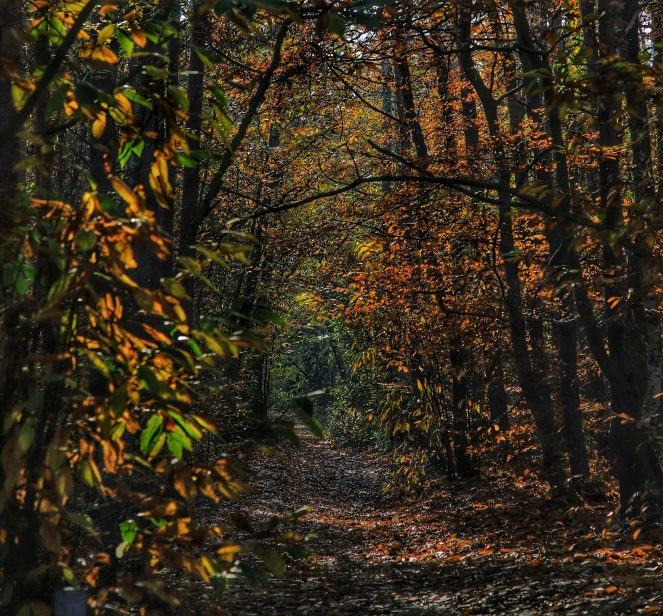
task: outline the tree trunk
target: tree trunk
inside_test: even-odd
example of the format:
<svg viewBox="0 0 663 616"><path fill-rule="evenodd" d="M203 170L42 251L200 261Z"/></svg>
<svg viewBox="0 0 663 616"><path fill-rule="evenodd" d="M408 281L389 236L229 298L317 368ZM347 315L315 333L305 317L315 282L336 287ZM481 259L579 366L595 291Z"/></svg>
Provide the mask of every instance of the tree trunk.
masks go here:
<svg viewBox="0 0 663 616"><path fill-rule="evenodd" d="M517 261L509 257L515 254L516 249L510 208L511 194L501 189L497 195L501 204L499 213L500 253L504 257L505 291L505 303L509 321L515 366L526 403L534 418L543 456L543 474L555 492L562 490L566 477L561 450L559 433L555 424L550 391L545 378L536 368L535 361L528 347L526 321L523 313L521 285ZM509 186L511 182L511 173L500 146L498 115L498 105L490 90L484 83L474 64L472 55L468 48L470 37L470 16L467 12L462 15L459 28L459 38L461 49L459 56L464 73L479 97L495 147L495 156L499 166L498 181L500 185Z"/></svg>
<svg viewBox="0 0 663 616"><path fill-rule="evenodd" d="M610 355L606 353L605 342L595 317L592 304L582 278L582 266L567 228L563 232L563 253L568 271L573 273L574 292L577 310L583 324L590 349L611 385L612 407L616 416L612 423L611 434L616 472L620 483L620 497L624 512L630 505L631 499L649 487L658 491L663 475L654 455L653 447L636 423L642 413L638 401L642 395L633 390L627 357L629 342L622 318L611 319L606 328ZM526 59L541 75L540 80L544 96L544 108L555 153L557 187L561 197L557 210L562 214L569 211L569 178L563 134L559 114L555 106L555 88L550 67L544 57L530 51L534 44L522 5L510 1L522 59ZM618 179L619 169L613 159L607 160L601 162L601 197L606 211L606 226L616 226L620 211L614 207L619 193ZM618 22L615 6L607 0L601 0L599 6L602 30L600 37L603 53L617 49L615 27ZM610 147L619 143L615 123L607 120L616 117L610 106L614 106L614 96L604 95L599 120L599 131L602 147ZM606 294L619 292L619 281L614 274L623 267L623 253L618 245L612 246L607 241L604 250L605 267L613 274L613 281ZM610 75L602 75L602 91L619 88L617 84L610 82ZM650 494L660 507L663 502L660 493L652 490ZM608 306L610 316L616 306ZM607 62L602 65L602 71L608 67ZM625 420L622 416L630 416L633 420Z"/></svg>
<svg viewBox="0 0 663 616"><path fill-rule="evenodd" d="M415 106L414 101L411 76L404 43L398 37L394 44L394 71L399 104L402 108L402 113L398 114L407 135L414 145L417 157L423 161L427 159L428 153L424 135Z"/></svg>
<svg viewBox="0 0 663 616"><path fill-rule="evenodd" d="M22 0L3 0L0 12L0 57L9 61L8 70L19 72L21 68L22 58L22 43L14 36L13 31L20 31L22 18ZM0 207L0 226L9 225L9 229L0 229L0 238L4 237L7 232L11 232L11 222L7 214L5 203L12 199L15 186L20 181L20 174L14 171L14 167L20 159L20 155L23 145L20 139L13 137L10 143L0 148L0 200L4 207ZM0 73L0 135L4 133L10 126L15 114L11 93L11 83L8 75Z"/></svg>
<svg viewBox="0 0 663 616"><path fill-rule="evenodd" d="M468 450L469 442L467 433L468 429L468 405L469 397L468 380L466 372L469 357L467 351L463 348L461 339L456 339L452 344L450 355L450 365L452 373L452 404L454 439L454 455L459 476L466 476L472 474L472 459Z"/></svg>
<svg viewBox="0 0 663 616"><path fill-rule="evenodd" d="M504 371L503 362L501 357L497 357L494 361L492 368L489 373L488 394L487 393L491 425L497 425L500 431L503 432L510 430L510 422L508 414L508 400L504 380Z"/></svg>
<svg viewBox="0 0 663 616"><path fill-rule="evenodd" d="M189 112L186 126L189 134L189 148L193 150L201 148L200 144L204 88L205 68L203 62L192 46L204 47L206 42L209 28L209 21L205 18L196 17L195 12L191 36L191 46L188 73L187 96L189 103ZM182 187L182 197L179 224L179 240L178 249L180 256L194 256L198 227L197 223L200 199L201 170L199 161L195 158L196 162L195 167L185 167L183 172ZM183 302L183 306L187 314L189 322L193 323L193 314L194 280L191 276L184 281L186 291L191 300Z"/></svg>

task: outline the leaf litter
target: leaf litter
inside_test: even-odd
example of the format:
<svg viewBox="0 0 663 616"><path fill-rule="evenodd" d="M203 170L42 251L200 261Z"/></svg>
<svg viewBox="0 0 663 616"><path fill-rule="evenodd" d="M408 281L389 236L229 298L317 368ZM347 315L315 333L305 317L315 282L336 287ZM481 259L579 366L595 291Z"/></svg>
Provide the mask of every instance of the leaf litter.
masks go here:
<svg viewBox="0 0 663 616"><path fill-rule="evenodd" d="M289 530L312 537L307 543L313 554L301 561L285 556L287 568L281 579L270 576L271 588L252 588L240 582L231 585L219 601L208 586L171 577L170 583L179 586L183 599L180 613L202 615L371 614L472 615L601 614L614 615L663 613L663 550L659 531L648 527L638 533L612 520L608 501L572 503L547 499L544 486L531 475L522 478L505 471L488 478L441 483L423 496L403 498L385 492L390 466L381 453L340 448L306 434L300 451L286 444L277 448L281 455L255 454L251 464L256 492L235 503L201 503L194 513L207 522L222 523L233 515L249 514L256 525L308 505L312 511L289 526Z"/></svg>

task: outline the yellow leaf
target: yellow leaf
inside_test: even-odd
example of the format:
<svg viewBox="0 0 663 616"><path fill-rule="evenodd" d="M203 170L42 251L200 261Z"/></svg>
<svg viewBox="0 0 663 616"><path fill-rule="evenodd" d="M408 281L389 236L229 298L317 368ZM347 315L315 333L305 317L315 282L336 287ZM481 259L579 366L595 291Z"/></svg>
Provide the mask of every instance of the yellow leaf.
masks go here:
<svg viewBox="0 0 663 616"><path fill-rule="evenodd" d="M76 100L72 99L72 100L65 101L64 106L65 114L68 116L72 116L74 113L79 107L78 103Z"/></svg>
<svg viewBox="0 0 663 616"><path fill-rule="evenodd" d="M97 42L98 45L102 45L114 35L115 30L115 26L112 24L108 24L103 27L100 31L98 35Z"/></svg>
<svg viewBox="0 0 663 616"><path fill-rule="evenodd" d="M109 13L114 12L118 10L118 7L114 5L105 5L100 9L99 13L102 17L108 14Z"/></svg>
<svg viewBox="0 0 663 616"><path fill-rule="evenodd" d="M98 60L104 62L108 64L114 64L118 62L118 57L109 47L103 46L98 46L93 50L91 55L92 59Z"/></svg>
<svg viewBox="0 0 663 616"><path fill-rule="evenodd" d="M114 96L119 105L121 112L125 115L131 115L132 109L130 101L121 92L117 92Z"/></svg>
<svg viewBox="0 0 663 616"><path fill-rule="evenodd" d="M232 562L235 555L241 553L243 550L241 546L237 545L227 545L217 549L217 554L224 560L228 562Z"/></svg>
<svg viewBox="0 0 663 616"><path fill-rule="evenodd" d="M112 177L112 183L113 187L118 194L128 205L130 211L136 214L140 213L140 204L137 196L122 180L116 177Z"/></svg>
<svg viewBox="0 0 663 616"><path fill-rule="evenodd" d="M132 25L131 28L131 37L134 43L143 49L147 43L147 40L143 32L137 29Z"/></svg>
<svg viewBox="0 0 663 616"><path fill-rule="evenodd" d="M101 113L96 116L96 120L92 123L92 135L97 139L101 137L105 129L107 117L105 113Z"/></svg>

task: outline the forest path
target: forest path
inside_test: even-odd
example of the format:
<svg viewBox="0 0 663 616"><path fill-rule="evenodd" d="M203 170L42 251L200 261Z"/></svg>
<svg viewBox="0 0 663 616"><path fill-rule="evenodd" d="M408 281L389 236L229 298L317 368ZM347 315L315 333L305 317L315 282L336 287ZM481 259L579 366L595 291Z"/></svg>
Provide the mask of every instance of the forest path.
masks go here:
<svg viewBox="0 0 663 616"><path fill-rule="evenodd" d="M407 501L383 495L382 487L388 478L388 466L376 452L357 453L305 435L301 450L282 447L282 459L260 454L252 464L259 493L242 499L240 507L254 519L286 514L304 505L310 505L313 511L293 526L299 534L313 533L317 536L309 542L314 554L305 560L290 563L284 578L274 580L271 590L252 590L242 583L232 585L219 608L209 609L214 601L208 588L189 597L197 603L196 613L232 616L310 614L420 614L451 615L484 614L651 614L660 612L663 601L663 552L659 541L632 540L632 532L604 534L607 505L570 506L546 501L536 480L503 474L492 480L474 480L455 484L455 495L444 490L431 497Z"/></svg>

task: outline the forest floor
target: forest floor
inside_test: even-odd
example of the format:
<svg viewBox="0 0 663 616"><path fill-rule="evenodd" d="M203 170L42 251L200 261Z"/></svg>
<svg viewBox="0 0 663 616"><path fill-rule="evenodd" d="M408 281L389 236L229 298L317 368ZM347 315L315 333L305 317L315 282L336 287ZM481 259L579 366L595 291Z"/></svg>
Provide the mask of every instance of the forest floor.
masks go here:
<svg viewBox="0 0 663 616"><path fill-rule="evenodd" d="M308 542L314 554L303 561L291 561L283 578L273 580L271 589L254 590L239 582L230 587L220 605L211 590L202 584L189 588L182 613L240 615L373 614L489 615L502 614L663 614L663 550L659 537L645 529L634 539L634 529L611 524L609 502L572 504L547 500L540 484L530 477L504 472L492 478L455 482L440 481L440 488L421 498L405 499L383 493L390 466L378 452L358 452L305 436L301 450L280 447L282 458L260 454L251 462L258 493L243 498L239 507L254 519L286 514L308 504L312 512L293 525L297 533L316 535ZM212 521L222 519L217 505L208 504L198 514Z"/></svg>

